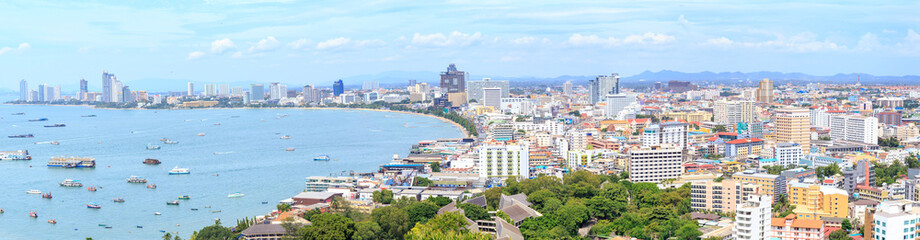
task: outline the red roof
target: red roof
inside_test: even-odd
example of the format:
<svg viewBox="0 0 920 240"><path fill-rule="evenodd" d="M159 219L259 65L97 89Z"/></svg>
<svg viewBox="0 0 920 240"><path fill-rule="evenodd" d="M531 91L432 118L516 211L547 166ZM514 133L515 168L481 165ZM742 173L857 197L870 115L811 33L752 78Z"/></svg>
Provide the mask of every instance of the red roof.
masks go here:
<svg viewBox="0 0 920 240"><path fill-rule="evenodd" d="M834 183L834 180L832 179L825 179L824 182L826 184L830 184Z"/></svg>
<svg viewBox="0 0 920 240"><path fill-rule="evenodd" d="M737 136L737 133L731 132L720 132L716 134L722 136L724 135L725 136Z"/></svg>
<svg viewBox="0 0 920 240"><path fill-rule="evenodd" d="M833 110L829 111L826 111L826 113L846 113L846 111L840 110Z"/></svg>
<svg viewBox="0 0 920 240"><path fill-rule="evenodd" d="M728 144L737 144L748 143L757 142L761 142L764 140L756 138L755 138L752 138L748 139L738 139L727 142L725 143Z"/></svg>
<svg viewBox="0 0 920 240"><path fill-rule="evenodd" d="M715 141L719 139L718 137L712 137L707 140L711 142L714 141Z"/></svg>

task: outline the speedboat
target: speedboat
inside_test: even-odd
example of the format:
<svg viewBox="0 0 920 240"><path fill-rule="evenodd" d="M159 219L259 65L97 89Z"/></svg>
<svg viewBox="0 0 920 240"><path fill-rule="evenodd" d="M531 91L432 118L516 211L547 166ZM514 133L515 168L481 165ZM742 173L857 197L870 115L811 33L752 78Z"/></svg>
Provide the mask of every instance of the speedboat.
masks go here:
<svg viewBox="0 0 920 240"><path fill-rule="evenodd" d="M52 197L52 195L49 191L49 193L46 193L42 195L42 198L49 199L53 198Z"/></svg>
<svg viewBox="0 0 920 240"><path fill-rule="evenodd" d="M77 180L65 179L64 181L59 183L60 186L65 187L81 187L84 185Z"/></svg>
<svg viewBox="0 0 920 240"><path fill-rule="evenodd" d="M53 145L60 145L60 143L56 141L51 141L50 144Z"/></svg>
<svg viewBox="0 0 920 240"><path fill-rule="evenodd" d="M199 133L197 134L195 135L197 136L205 136L205 133Z"/></svg>
<svg viewBox="0 0 920 240"><path fill-rule="evenodd" d="M147 180L141 177L133 176L131 176L125 180L129 183L147 183Z"/></svg>
<svg viewBox="0 0 920 240"><path fill-rule="evenodd" d="M117 198L112 200L114 201L112 202L115 202L122 203L126 201L122 198Z"/></svg>
<svg viewBox="0 0 920 240"><path fill-rule="evenodd" d="M284 135L279 138L281 139L289 139L292 137L288 135Z"/></svg>
<svg viewBox="0 0 920 240"><path fill-rule="evenodd" d="M180 168L177 166L175 167L167 173L170 175L177 175L190 174L190 172L188 168Z"/></svg>
<svg viewBox="0 0 920 240"><path fill-rule="evenodd" d="M169 205L179 205L179 201L178 200L174 200L174 201L167 202L166 204Z"/></svg>
<svg viewBox="0 0 920 240"><path fill-rule="evenodd" d="M39 190L31 189L33 190L29 190L25 192L28 194L39 194L43 193Z"/></svg>
<svg viewBox="0 0 920 240"><path fill-rule="evenodd" d="M235 193L230 194L226 197L231 198L239 198L244 196L246 195L239 192L237 192Z"/></svg>
<svg viewBox="0 0 920 240"><path fill-rule="evenodd" d="M55 219L51 219L47 221L48 223L52 224L56 224L57 222Z"/></svg>
<svg viewBox="0 0 920 240"><path fill-rule="evenodd" d="M178 141L169 140L167 140L163 142L165 143L163 144L178 144Z"/></svg>
<svg viewBox="0 0 920 240"><path fill-rule="evenodd" d="M155 189L157 188L156 184L149 184L145 186L147 187L145 188L151 189Z"/></svg>
<svg viewBox="0 0 920 240"><path fill-rule="evenodd" d="M37 218L38 216L38 215L35 211L31 211L29 214L29 216L33 218Z"/></svg>
<svg viewBox="0 0 920 240"><path fill-rule="evenodd" d="M154 215L161 215L161 213L159 212L154 212Z"/></svg>
<svg viewBox="0 0 920 240"><path fill-rule="evenodd" d="M150 144L149 143L146 147L147 150L158 150L162 148L158 145Z"/></svg>
<svg viewBox="0 0 920 240"><path fill-rule="evenodd" d="M87 188L87 190L93 192L97 191L96 187L95 186L91 186Z"/></svg>
<svg viewBox="0 0 920 240"><path fill-rule="evenodd" d="M332 159L327 155L320 155L316 157L312 160L317 161L329 161Z"/></svg>
<svg viewBox="0 0 920 240"><path fill-rule="evenodd" d="M190 196L186 195L182 195L184 196L179 196L178 199L181 200L189 200L190 198Z"/></svg>
<svg viewBox="0 0 920 240"><path fill-rule="evenodd" d="M87 208L96 209L101 209L101 205L98 204L94 202L90 202L92 203L86 204Z"/></svg>
<svg viewBox="0 0 920 240"><path fill-rule="evenodd" d="M292 148L286 148L285 151L293 151L296 149Z"/></svg>
<svg viewBox="0 0 920 240"><path fill-rule="evenodd" d="M47 118L40 118L36 119L31 119L27 121L34 122L42 121L46 121L49 119Z"/></svg>

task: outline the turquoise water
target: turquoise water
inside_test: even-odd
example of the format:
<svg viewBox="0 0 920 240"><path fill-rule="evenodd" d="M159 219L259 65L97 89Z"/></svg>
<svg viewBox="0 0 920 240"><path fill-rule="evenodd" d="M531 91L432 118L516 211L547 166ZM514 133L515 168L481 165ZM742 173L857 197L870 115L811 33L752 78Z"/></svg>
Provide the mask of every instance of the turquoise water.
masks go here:
<svg viewBox="0 0 920 240"><path fill-rule="evenodd" d="M82 239L86 237L97 239L157 239L164 234L159 231L177 232L185 239L194 231L211 224L219 217L226 226L235 225L237 218L264 214L272 210L278 202L303 190L305 177L347 171L373 171L391 159L393 154L406 155L411 145L421 140L461 137L460 129L435 118L408 114L352 110L253 109L189 110L111 110L64 106L40 106L0 105L0 150L30 150L33 161L0 161L0 205L5 211L0 217L0 239ZM97 165L96 169L69 169L49 168L44 166L50 158L57 155L95 157ZM159 188L151 190L140 184L128 184L125 179L133 175L144 177ZM57 184L67 178L79 180L86 185L82 188L61 188ZM53 193L53 199L42 199L40 195L25 194L30 188ZM174 166L190 169L191 175L167 175ZM314 162L312 157L326 153L338 161ZM179 195L189 195L191 200L180 200L180 206L167 206L165 202L176 200ZM140 163L146 158L158 158L163 164L151 167ZM35 138L12 139L5 136L33 133ZM226 195L241 191L246 197L230 200ZM85 205L91 202L101 203L102 209L88 209ZM159 142L164 136L180 142L174 145ZM162 150L146 150L146 144L159 144ZM64 128L44 128L55 123L66 123ZM26 120L43 117L50 119L45 122L30 122ZM29 211L36 211L40 217L32 219L28 216ZM86 191L87 186L100 186L97 192ZM34 143L54 140L61 145ZM125 198L125 203L112 202L117 197ZM59 222L55 226L46 222L53 218ZM111 229L100 228L99 223L107 224ZM279 139L283 135L290 135L292 139ZM17 112L25 112L22 116L10 115ZM98 117L80 117L91 113Z"/></svg>

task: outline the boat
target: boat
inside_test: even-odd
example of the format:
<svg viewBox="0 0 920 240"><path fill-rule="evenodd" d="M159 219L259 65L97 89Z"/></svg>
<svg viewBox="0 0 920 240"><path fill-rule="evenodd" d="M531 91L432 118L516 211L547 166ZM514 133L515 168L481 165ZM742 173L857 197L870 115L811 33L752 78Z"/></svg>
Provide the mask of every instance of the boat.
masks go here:
<svg viewBox="0 0 920 240"><path fill-rule="evenodd" d="M65 179L64 181L59 183L60 186L65 187L81 187L84 185L77 180Z"/></svg>
<svg viewBox="0 0 920 240"><path fill-rule="evenodd" d="M168 140L163 142L165 143L163 144L178 144L178 141Z"/></svg>
<svg viewBox="0 0 920 240"><path fill-rule="evenodd" d="M154 165L162 164L160 163L162 162L156 159L148 158L143 161L143 164Z"/></svg>
<svg viewBox="0 0 920 240"><path fill-rule="evenodd" d="M93 209L101 209L101 205L98 204L94 202L90 202L92 203L86 204L87 209L88 208Z"/></svg>
<svg viewBox="0 0 920 240"><path fill-rule="evenodd" d="M210 212L215 213L219 213L222 211L220 210L213 210Z"/></svg>
<svg viewBox="0 0 920 240"><path fill-rule="evenodd" d="M107 226L107 224L103 223L99 223L98 226L105 227L103 226Z"/></svg>
<svg viewBox="0 0 920 240"><path fill-rule="evenodd" d="M84 115L80 117L96 117L96 115L92 114L90 115Z"/></svg>
<svg viewBox="0 0 920 240"><path fill-rule="evenodd" d="M320 155L316 157L312 160L317 161L329 161L332 159L327 155Z"/></svg>
<svg viewBox="0 0 920 240"><path fill-rule="evenodd" d="M268 202L267 201L263 201L262 204L268 204Z"/></svg>
<svg viewBox="0 0 920 240"><path fill-rule="evenodd" d="M60 145L60 143L56 141L51 141L50 144L53 145Z"/></svg>
<svg viewBox="0 0 920 240"><path fill-rule="evenodd" d="M197 136L205 136L205 133L199 133L197 134L195 135Z"/></svg>
<svg viewBox="0 0 920 240"><path fill-rule="evenodd" d="M147 150L158 150L162 148L158 145L148 144L146 147Z"/></svg>
<svg viewBox="0 0 920 240"><path fill-rule="evenodd" d="M48 167L79 168L95 168L95 159L91 157L63 157L57 156L59 157L52 157L50 161L47 164Z"/></svg>
<svg viewBox="0 0 920 240"><path fill-rule="evenodd" d="M170 139L163 137L165 138L162 138L159 140L163 142L170 141Z"/></svg>
<svg viewBox="0 0 920 240"><path fill-rule="evenodd" d="M87 190L93 192L97 191L96 187L95 186L91 186L87 188Z"/></svg>
<svg viewBox="0 0 920 240"><path fill-rule="evenodd" d="M46 125L43 127L49 127L47 128L54 127L66 127L66 124L60 123L51 125Z"/></svg>
<svg viewBox="0 0 920 240"><path fill-rule="evenodd" d="M285 151L293 151L296 149L292 148L286 148Z"/></svg>
<svg viewBox="0 0 920 240"><path fill-rule="evenodd" d="M17 113L10 114L13 115L25 115L25 113L21 112Z"/></svg>
<svg viewBox="0 0 920 240"><path fill-rule="evenodd" d="M50 192L48 193L42 194L42 198L49 199L51 199L53 197L51 193Z"/></svg>
<svg viewBox="0 0 920 240"><path fill-rule="evenodd" d="M143 228L143 226L139 225L137 225L136 228Z"/></svg>
<svg viewBox="0 0 920 240"><path fill-rule="evenodd" d="M174 200L174 201L167 202L166 204L169 205L179 205L179 201L178 200Z"/></svg>
<svg viewBox="0 0 920 240"><path fill-rule="evenodd" d="M232 118L237 118L241 117L237 115L233 115L233 116L230 117Z"/></svg>
<svg viewBox="0 0 920 240"><path fill-rule="evenodd" d="M56 224L58 222L54 219L50 219L49 221L48 219L48 223L52 224Z"/></svg>
<svg viewBox="0 0 920 240"><path fill-rule="evenodd" d="M149 184L145 186L147 187L145 188L151 189L155 189L157 188L156 184Z"/></svg>
<svg viewBox="0 0 920 240"><path fill-rule="evenodd" d="M30 160L32 159L30 155L28 150L18 150L16 151L0 151L0 160Z"/></svg>
<svg viewBox="0 0 920 240"><path fill-rule="evenodd" d="M147 183L147 180L141 177L133 176L131 176L125 180L129 183Z"/></svg>
<svg viewBox="0 0 920 240"><path fill-rule="evenodd" d="M154 215L161 215L161 213L159 212L154 212Z"/></svg>
<svg viewBox="0 0 920 240"><path fill-rule="evenodd" d="M4 213L5 212L1 207L0 210L0 214Z"/></svg>
<svg viewBox="0 0 920 240"><path fill-rule="evenodd" d="M198 211L198 208L191 208L192 211Z"/></svg>
<svg viewBox="0 0 920 240"><path fill-rule="evenodd" d="M35 136L32 134L21 134L19 135L13 135L7 137L9 138L32 138Z"/></svg>
<svg viewBox="0 0 920 240"><path fill-rule="evenodd" d="M103 228L110 229L113 227L111 226L106 226Z"/></svg>
<svg viewBox="0 0 920 240"><path fill-rule="evenodd" d="M49 119L47 118L40 118L36 119L31 119L27 121L34 122L42 121L46 121Z"/></svg>
<svg viewBox="0 0 920 240"><path fill-rule="evenodd" d="M222 123L216 123L212 125L218 126L222 125L220 124Z"/></svg>
<svg viewBox="0 0 920 240"><path fill-rule="evenodd" d="M116 198L112 200L114 201L112 202L122 203L126 201L122 198Z"/></svg>
<svg viewBox="0 0 920 240"><path fill-rule="evenodd" d="M37 218L38 216L38 215L35 211L31 211L29 214L29 216L33 218Z"/></svg>
<svg viewBox="0 0 920 240"><path fill-rule="evenodd" d="M235 193L230 194L226 197L231 198L239 198L244 196L246 195L239 192L237 192Z"/></svg>
<svg viewBox="0 0 920 240"><path fill-rule="evenodd" d="M39 190L38 190L32 189L34 190L29 190L25 193L30 194L39 194L43 193Z"/></svg>
<svg viewBox="0 0 920 240"><path fill-rule="evenodd" d="M178 199L181 200L189 200L190 198L190 196L186 195L182 195L184 196L179 196Z"/></svg>
<svg viewBox="0 0 920 240"><path fill-rule="evenodd" d="M190 172L188 168L180 168L177 166L175 167L167 173L170 175L179 175L190 174Z"/></svg>
<svg viewBox="0 0 920 240"><path fill-rule="evenodd" d="M284 135L279 138L281 139L289 139L292 137L288 135Z"/></svg>

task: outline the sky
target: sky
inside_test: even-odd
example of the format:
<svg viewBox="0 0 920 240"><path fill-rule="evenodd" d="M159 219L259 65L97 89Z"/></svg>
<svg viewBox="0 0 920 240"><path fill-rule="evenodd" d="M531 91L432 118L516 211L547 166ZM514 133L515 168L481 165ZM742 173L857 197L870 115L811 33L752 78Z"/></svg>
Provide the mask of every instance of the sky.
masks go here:
<svg viewBox="0 0 920 240"><path fill-rule="evenodd" d="M459 69L478 75L517 77L554 77L562 75L594 75L616 73L627 77L647 70L704 71L776 71L828 75L857 72L878 75L920 75L920 1L630 1L484 1L462 0L440 1L305 1L283 0L127 1L12 1L0 1L0 88L17 89L20 78L28 80L32 86L43 83L75 86L81 77L90 81L90 91L99 89L103 69L116 74L124 84L161 82L164 88L184 89L186 82L283 82L290 85L305 84L330 85L335 79L395 71L443 71L449 63L456 63ZM433 81L439 77L435 74L421 81Z"/></svg>

